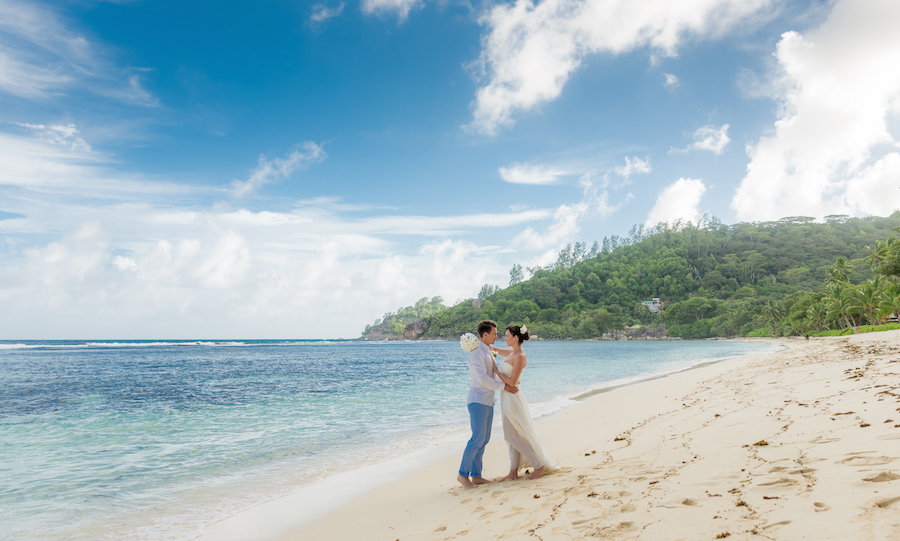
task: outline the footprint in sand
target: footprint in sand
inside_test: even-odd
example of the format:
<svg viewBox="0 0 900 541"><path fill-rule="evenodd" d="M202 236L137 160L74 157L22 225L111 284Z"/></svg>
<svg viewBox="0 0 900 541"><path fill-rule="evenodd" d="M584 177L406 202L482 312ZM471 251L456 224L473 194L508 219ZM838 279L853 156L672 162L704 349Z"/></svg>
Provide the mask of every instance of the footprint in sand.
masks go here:
<svg viewBox="0 0 900 541"><path fill-rule="evenodd" d="M792 522L791 520L783 520L785 521L781 521L763 526L762 529L766 529L777 528L793 523Z"/></svg>
<svg viewBox="0 0 900 541"><path fill-rule="evenodd" d="M842 460L841 463L853 466L866 466L883 465L892 462L893 458L884 456L872 457L855 456Z"/></svg>
<svg viewBox="0 0 900 541"><path fill-rule="evenodd" d="M511 510L514 512L502 517L503 521L504 520L522 513L525 509L521 507L517 506L513 506Z"/></svg>
<svg viewBox="0 0 900 541"><path fill-rule="evenodd" d="M831 508L830 506L824 503L820 502L814 502L814 504L813 504L815 512L822 512L830 510Z"/></svg>
<svg viewBox="0 0 900 541"><path fill-rule="evenodd" d="M445 531L447 527L448 526L444 525L439 527L434 530L434 533Z"/></svg>
<svg viewBox="0 0 900 541"><path fill-rule="evenodd" d="M784 477L782 477L775 481L770 482L766 483L761 483L757 486L763 486L794 485L799 483L795 480Z"/></svg>
<svg viewBox="0 0 900 541"><path fill-rule="evenodd" d="M689 506L694 506L698 505L696 501L690 499L686 499L680 503L682 503L682 505Z"/></svg>
<svg viewBox="0 0 900 541"><path fill-rule="evenodd" d="M892 472L882 472L877 475L872 477L864 478L863 481L872 482L886 482L895 480L900 479L900 475L895 474Z"/></svg>
<svg viewBox="0 0 900 541"><path fill-rule="evenodd" d="M888 508L893 506L900 502L900 497L895 497L890 499L880 501L875 503L876 506L882 508Z"/></svg>
<svg viewBox="0 0 900 541"><path fill-rule="evenodd" d="M572 521L572 526L576 526L604 518L601 516L597 516L595 517L594 517Z"/></svg>
<svg viewBox="0 0 900 541"><path fill-rule="evenodd" d="M639 529L637 525L633 522L621 522L617 525L613 526L605 526L598 528L591 532L586 534L589 537L608 539L620 532L634 531Z"/></svg>
<svg viewBox="0 0 900 541"><path fill-rule="evenodd" d="M626 497L631 495L631 493L627 491L622 491L618 492L605 492L598 497L603 500L614 500L622 497Z"/></svg>

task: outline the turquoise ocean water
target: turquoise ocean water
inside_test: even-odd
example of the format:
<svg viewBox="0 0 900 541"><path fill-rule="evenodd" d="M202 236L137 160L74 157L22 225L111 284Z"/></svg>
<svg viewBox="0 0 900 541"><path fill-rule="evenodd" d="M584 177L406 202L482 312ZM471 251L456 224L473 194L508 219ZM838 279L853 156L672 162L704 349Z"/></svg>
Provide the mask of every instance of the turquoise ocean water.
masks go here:
<svg viewBox="0 0 900 541"><path fill-rule="evenodd" d="M77 539L187 540L199 534L202 527L257 503L284 495L338 472L392 458L466 430L468 421L465 399L469 381L465 354L456 342L204 341L81 342L77 341L0 341L0 531L4 540ZM772 351L773 345L736 341L677 342L526 342L529 363L521 384L535 416L550 414L575 404L573 399L585 393L676 372L713 360Z"/></svg>

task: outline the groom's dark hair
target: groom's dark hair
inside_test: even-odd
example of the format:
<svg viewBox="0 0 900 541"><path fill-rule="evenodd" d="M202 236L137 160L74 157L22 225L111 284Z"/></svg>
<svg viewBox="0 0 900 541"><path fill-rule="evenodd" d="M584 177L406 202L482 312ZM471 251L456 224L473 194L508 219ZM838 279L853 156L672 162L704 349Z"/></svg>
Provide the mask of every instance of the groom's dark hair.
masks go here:
<svg viewBox="0 0 900 541"><path fill-rule="evenodd" d="M479 323L477 327L477 332L480 339L484 334L492 332L490 330L497 328L497 324L493 321L489 320L484 320Z"/></svg>

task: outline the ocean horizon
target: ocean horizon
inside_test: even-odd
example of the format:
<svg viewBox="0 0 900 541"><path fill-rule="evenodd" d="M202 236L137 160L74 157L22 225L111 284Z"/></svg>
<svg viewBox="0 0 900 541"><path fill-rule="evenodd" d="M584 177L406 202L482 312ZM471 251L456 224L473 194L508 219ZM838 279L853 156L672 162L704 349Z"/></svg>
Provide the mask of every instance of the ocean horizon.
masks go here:
<svg viewBox="0 0 900 541"><path fill-rule="evenodd" d="M187 540L199 535L204 527L261 502L295 492L336 474L396 458L463 434L469 428L465 401L469 380L465 354L456 341L376 341L346 340L0 340L0 517L5 539L120 539ZM521 384L535 418L560 412L588 394L686 370L699 365L733 357L774 351L774 344L735 340L697 341L540 341L526 343L529 362Z"/></svg>

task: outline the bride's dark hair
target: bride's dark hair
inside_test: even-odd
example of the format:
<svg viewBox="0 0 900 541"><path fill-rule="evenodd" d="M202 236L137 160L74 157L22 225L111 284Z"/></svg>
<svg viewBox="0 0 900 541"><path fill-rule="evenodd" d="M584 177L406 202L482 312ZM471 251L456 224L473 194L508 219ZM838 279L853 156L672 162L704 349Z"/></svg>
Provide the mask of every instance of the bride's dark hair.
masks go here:
<svg viewBox="0 0 900 541"><path fill-rule="evenodd" d="M506 329L512 333L515 336L519 338L520 343L529 339L530 334L527 330L523 333L521 330L521 326L517 325L508 325Z"/></svg>

